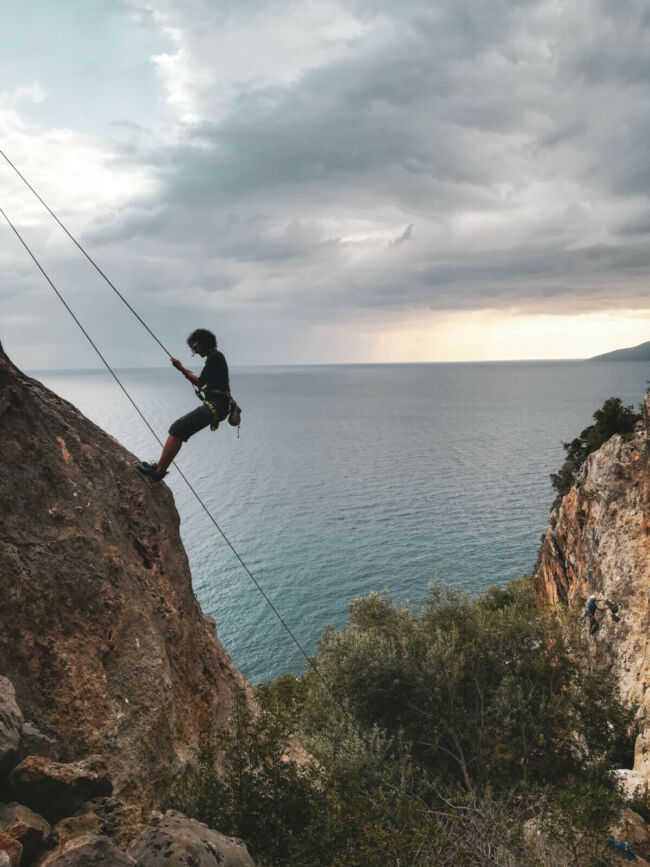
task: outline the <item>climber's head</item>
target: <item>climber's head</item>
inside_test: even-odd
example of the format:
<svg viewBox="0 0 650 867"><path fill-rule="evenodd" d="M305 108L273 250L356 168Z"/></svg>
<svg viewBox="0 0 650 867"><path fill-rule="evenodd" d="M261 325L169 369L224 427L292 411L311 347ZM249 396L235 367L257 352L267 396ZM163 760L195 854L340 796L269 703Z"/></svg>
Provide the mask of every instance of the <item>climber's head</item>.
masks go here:
<svg viewBox="0 0 650 867"><path fill-rule="evenodd" d="M191 333L187 339L187 343L193 354L198 354L204 357L217 348L217 341L215 335L207 329L196 329Z"/></svg>

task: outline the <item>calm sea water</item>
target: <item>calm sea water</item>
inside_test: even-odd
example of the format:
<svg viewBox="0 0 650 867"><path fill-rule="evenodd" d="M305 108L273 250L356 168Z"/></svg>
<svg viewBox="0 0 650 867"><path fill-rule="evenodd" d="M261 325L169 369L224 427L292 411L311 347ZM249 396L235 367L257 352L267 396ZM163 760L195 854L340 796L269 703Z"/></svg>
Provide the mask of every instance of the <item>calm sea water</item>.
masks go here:
<svg viewBox="0 0 650 867"><path fill-rule="evenodd" d="M549 475L563 462L562 444L591 422L591 414L611 395L638 406L646 390L650 367L647 363L522 362L508 363L232 368L232 389L244 411L240 439L226 423L216 432L203 431L182 448L178 462L205 500L212 513L307 651L312 653L326 624L342 627L349 603L357 596L387 587L394 599L420 607L432 579L478 592L493 584L501 585L531 570L553 496ZM167 477L182 518L181 531L190 560L195 590L205 612L216 619L219 636L238 667L252 682L302 669L302 658L273 613L174 471ZM49 372L35 375L143 458L157 458L160 448L110 376L102 371ZM190 385L172 369L121 370L121 379L162 439L172 419L198 405Z"/></svg>

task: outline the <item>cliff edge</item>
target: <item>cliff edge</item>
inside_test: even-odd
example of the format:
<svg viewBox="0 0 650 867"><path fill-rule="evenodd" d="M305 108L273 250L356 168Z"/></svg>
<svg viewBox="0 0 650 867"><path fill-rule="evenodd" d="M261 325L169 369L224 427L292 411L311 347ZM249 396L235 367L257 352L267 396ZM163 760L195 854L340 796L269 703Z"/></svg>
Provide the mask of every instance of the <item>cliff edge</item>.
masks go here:
<svg viewBox="0 0 650 867"><path fill-rule="evenodd" d="M619 606L616 619L607 611L599 612L597 630L592 638L594 657L598 664L613 665L620 672L623 688L640 704L639 719L642 733L637 739L634 768L650 782L650 392L644 400L642 419L629 440L615 435L588 458L571 490L551 513L534 576L534 587L539 600L553 604L583 599L594 593L601 594Z"/></svg>
<svg viewBox="0 0 650 867"><path fill-rule="evenodd" d="M57 740L61 761L73 761L93 753L104 755L118 794L160 804L193 773L201 730L227 726L236 688L246 685L217 638L214 621L204 616L192 591L190 570L179 532L179 519L170 490L136 474L133 455L70 404L15 368L0 346L0 516L0 673L12 681L24 716Z"/></svg>

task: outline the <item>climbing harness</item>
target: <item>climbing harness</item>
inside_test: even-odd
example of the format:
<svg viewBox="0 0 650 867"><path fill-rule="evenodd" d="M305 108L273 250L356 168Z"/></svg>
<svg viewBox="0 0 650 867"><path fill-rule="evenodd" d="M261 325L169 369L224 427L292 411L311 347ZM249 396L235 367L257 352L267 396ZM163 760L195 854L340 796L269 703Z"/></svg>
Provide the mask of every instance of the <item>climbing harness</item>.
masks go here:
<svg viewBox="0 0 650 867"><path fill-rule="evenodd" d="M210 395L217 394L227 396L229 400L229 404L227 416L228 421L231 426L237 427L237 439L240 435L241 415L241 409L235 401L230 392L226 390L210 389L209 391ZM218 412L214 404L207 399L205 390L195 387L195 392L197 396L202 403L209 408L213 419L210 428L213 432L218 429L221 420Z"/></svg>
<svg viewBox="0 0 650 867"><path fill-rule="evenodd" d="M326 691L348 720L356 725L350 713L335 695L319 671L315 662L307 653L293 632L210 511L188 478L174 461L173 463L177 471L248 576L254 584ZM164 445L152 426L101 352L83 325L59 291L5 211L0 206L0 213L14 233L36 266L71 316L131 404L161 447ZM41 197L1 149L0 154L35 196L80 251L169 357L172 358L171 354L145 322L76 239L63 224ZM236 404L230 411L232 415L234 408L241 413Z"/></svg>

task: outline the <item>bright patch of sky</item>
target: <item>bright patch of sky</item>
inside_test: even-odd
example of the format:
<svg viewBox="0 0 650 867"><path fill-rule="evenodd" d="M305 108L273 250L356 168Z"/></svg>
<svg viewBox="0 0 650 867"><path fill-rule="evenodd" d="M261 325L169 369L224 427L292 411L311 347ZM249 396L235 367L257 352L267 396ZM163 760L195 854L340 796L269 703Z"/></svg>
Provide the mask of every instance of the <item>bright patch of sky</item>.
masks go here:
<svg viewBox="0 0 650 867"><path fill-rule="evenodd" d="M86 0L36 0L28 4L5 0L0 65L0 138L2 146L161 336L181 352L185 333L200 324L214 329L233 363L313 362L581 356L637 343L647 337L650 221L649 136L650 8L645 0L496 0L488 5L477 0L294 0ZM70 300L79 305L115 364L157 364L164 360L88 268L68 241L5 165L0 165L0 200ZM19 364L68 367L86 351L50 291L7 229L0 228L0 264L6 277L0 290L0 338Z"/></svg>
<svg viewBox="0 0 650 867"><path fill-rule="evenodd" d="M119 130L120 124L156 127L161 123L164 99L151 58L155 53L165 51L171 42L159 28L145 27L135 19L128 5L120 0L49 0L2 0L2 50L0 54L0 80L3 94L11 94L25 119L45 130L68 129L110 140Z"/></svg>

